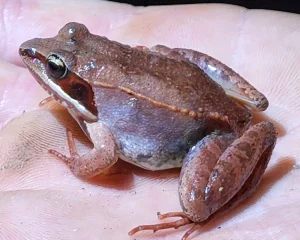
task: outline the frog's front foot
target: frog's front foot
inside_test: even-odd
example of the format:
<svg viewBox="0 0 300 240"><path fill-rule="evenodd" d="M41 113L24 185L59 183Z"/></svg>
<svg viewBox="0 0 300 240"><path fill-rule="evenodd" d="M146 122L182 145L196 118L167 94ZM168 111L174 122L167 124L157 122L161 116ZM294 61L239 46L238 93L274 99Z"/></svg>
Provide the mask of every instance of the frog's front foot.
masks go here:
<svg viewBox="0 0 300 240"><path fill-rule="evenodd" d="M97 175L106 175L111 173L110 169L116 162L118 158L116 151L116 148L114 140L108 128L103 124L95 124L96 129L96 134L90 138L93 138L94 148L90 152L85 154L81 156L77 153L72 133L71 131L67 130L67 140L69 148L70 154L70 158L52 149L48 151L49 154L65 162L70 168L75 175L81 178L89 178L93 177Z"/></svg>
<svg viewBox="0 0 300 240"><path fill-rule="evenodd" d="M156 231L161 229L170 228L176 228L191 223L197 224L187 232L182 239L185 239L196 229L197 225L201 225L208 221L213 214L231 208L247 198L254 192L260 181L270 159L277 137L277 133L273 124L269 122L261 122L248 129L242 136L236 139L234 134L230 133L219 135L213 134L205 137L189 152L184 161L181 173L179 185L179 190L180 202L184 213L169 213L160 218L177 216L183 218L174 222L155 225L146 225L137 227L129 232L131 235L139 231L148 229Z"/></svg>

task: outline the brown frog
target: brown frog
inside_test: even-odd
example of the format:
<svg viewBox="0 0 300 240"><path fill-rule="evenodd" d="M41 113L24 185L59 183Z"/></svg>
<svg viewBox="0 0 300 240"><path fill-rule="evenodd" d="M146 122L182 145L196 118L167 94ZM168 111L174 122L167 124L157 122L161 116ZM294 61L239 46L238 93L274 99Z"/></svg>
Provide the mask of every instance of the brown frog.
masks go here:
<svg viewBox="0 0 300 240"><path fill-rule="evenodd" d="M158 170L182 167L179 184L179 197L183 212L160 215L160 218L179 216L183 219L168 223L140 226L132 230L129 235L145 229L156 230L181 226L191 223L200 224L206 221L215 213L233 206L250 196L256 188L268 163L277 139L275 127L271 122L262 122L250 127L252 115L250 111L264 111L268 106L267 98L231 69L215 59L202 53L187 49L172 49L159 45L150 49L141 46L131 47L90 33L84 25L76 23L67 23L54 38L36 38L23 43L20 47L19 52L25 64L39 83L54 99L67 108L94 145L93 149L81 157L76 152L71 131L67 133L70 150L70 158L54 150L48 150L51 154L67 163L75 175L81 178L90 178L96 175L107 173L119 158L149 170ZM194 226L182 238L186 239L194 230Z"/></svg>

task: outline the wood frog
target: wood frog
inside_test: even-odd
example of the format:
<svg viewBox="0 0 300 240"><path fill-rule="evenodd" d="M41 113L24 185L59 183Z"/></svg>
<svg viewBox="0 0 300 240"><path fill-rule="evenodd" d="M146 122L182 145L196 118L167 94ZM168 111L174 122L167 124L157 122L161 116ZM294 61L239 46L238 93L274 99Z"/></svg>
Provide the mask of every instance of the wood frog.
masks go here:
<svg viewBox="0 0 300 240"><path fill-rule="evenodd" d="M67 139L70 150L70 157L66 156L54 150L49 150L50 154L67 163L74 174L81 178L90 178L96 175L107 173L119 158L148 170L158 170L182 167L179 182L179 197L183 212L168 213L160 216L160 218L177 216L182 218L174 222L140 226L130 231L130 235L145 229L157 230L165 228L175 228L192 223L196 223L181 239L185 239L195 230L195 226L204 223L217 212L236 205L254 192L267 166L277 139L276 129L271 122L266 121L250 126L253 111L264 111L268 106L268 101L264 95L257 90L238 74L217 60L207 55L193 50L176 48L172 49L165 46L159 45L149 48L141 46L131 47L90 33L86 26L73 22L65 25L54 38L36 38L25 42L20 46L19 53L28 69L39 83L51 96L68 110L94 145L91 151L80 157L76 151L71 132L67 132Z"/></svg>

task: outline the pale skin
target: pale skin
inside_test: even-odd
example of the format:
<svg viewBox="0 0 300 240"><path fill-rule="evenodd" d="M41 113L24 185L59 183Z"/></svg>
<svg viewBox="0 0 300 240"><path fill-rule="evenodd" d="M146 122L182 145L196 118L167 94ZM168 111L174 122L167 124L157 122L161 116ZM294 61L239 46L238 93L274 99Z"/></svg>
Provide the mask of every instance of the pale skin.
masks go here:
<svg viewBox="0 0 300 240"><path fill-rule="evenodd" d="M2 140L6 135L16 137L14 141L5 141L5 147L20 146L17 150L10 152L10 157L16 165L25 159L18 160L19 154L29 159L19 169L15 169L13 164L7 164L8 156L4 154L6 149L2 147L1 165L5 164L7 169L0 175L5 190L11 190L3 193L4 209L3 225L6 236L17 231L21 238L26 236L32 239L41 237L54 238L58 235L65 239L81 239L87 236L93 236L97 240L99 236L126 239L128 230L139 224L159 222L154 214L158 211L164 212L180 210L177 193L178 172L149 173L127 165L123 166L128 172L105 181L99 180L89 183L76 179L68 170L66 166L47 155L48 148L66 147L64 122L49 116L47 112L34 112L32 117L25 115L2 131ZM298 171L291 169L298 155L297 122L299 109L291 104L297 102L297 83L298 69L292 66L300 59L293 51L297 51L297 31L286 26L300 19L291 15L282 22L283 15L259 12L240 12L241 9L217 6L199 6L196 12L195 7L177 8L179 12L196 18L199 11L210 16L216 11L221 11L224 15L223 19L229 19L226 25L226 32L230 37L229 44L225 44L227 40L224 36L224 27L217 23L220 28L220 37L211 36L210 27L201 30L201 34L194 30L184 39L182 33L171 31L164 40L166 44L176 46L180 44L209 53L245 75L249 81L267 95L271 105L266 115L269 120L274 119L279 126L279 143L274 152L269 169L256 195L239 209L224 217L213 220L211 224L203 229L212 231L201 233L201 240L222 237L248 239L244 229L253 231L252 237L269 234L271 240L276 228L284 229L289 239L297 235L297 229L293 227L299 213L297 186ZM151 30L140 26L140 30L133 31L141 22L139 18L143 17L144 24L149 27L145 22L153 23L153 18L158 21L157 9L142 10L142 15L132 16L136 10L127 6L123 6L122 14L131 16L124 24L124 17L120 28L113 17L101 14L102 27L97 24L97 33L130 43L152 46L163 39L156 31L164 27L168 29L169 25L189 29L198 29L186 23L174 24L175 20L170 14L170 22L164 22L155 26L150 25ZM9 120L17 114L8 115L3 111L10 108L12 113L17 109L21 113L24 108L28 111L36 107L38 102L46 95L25 70L8 64L2 63L5 70L3 90L12 92L8 95L10 100L2 110L4 122ZM154 235L149 232L135 237L142 239L161 239L167 234L169 239L180 238L185 228L179 231L162 231ZM4 48L3 60L21 65L16 52L10 51L19 44L7 40L7 44L13 44ZM48 139L31 137L29 143L21 144L25 140L18 138L19 134L37 136L33 128L43 130L46 126ZM275 31L268 27L261 29L264 23L268 26L270 22L292 35L284 41L279 41ZM14 35L6 38L14 38L20 31L21 42L31 37L23 35L24 30L29 24L23 20L14 31ZM29 86L34 86L33 92L20 104L20 99L24 99L26 92L21 96L19 91L13 90L16 85L21 89L25 89ZM44 36L53 35L58 27L51 25L44 28ZM106 26L105 21L118 25L109 32L100 28ZM206 26L208 19L196 19L198 26ZM42 19L31 19L29 11L24 18L31 22L36 21L40 23ZM62 21L67 22L72 20L73 15L65 19L58 19L56 24L60 26ZM111 7L108 3L102 3L99 11L109 12L103 7ZM84 147L79 144L80 153L89 149L90 145ZM35 36L42 34L33 30L29 34ZM278 220L286 215L290 216L284 221ZM37 207L29 208L27 204L36 204ZM77 129L78 137L80 131L73 125L68 128ZM49 7L44 4L44 15ZM89 24L88 20L84 18L79 20ZM149 30L155 33L152 40ZM64 153L68 153L67 148L61 148ZM133 185L123 185L131 180ZM200 235L196 232L193 236L197 239ZM27 124L34 119L35 125ZM18 81L19 73L22 77L22 81ZM240 221L235 220L234 216L239 216ZM258 117L258 122L266 118ZM36 229L27 226L34 224ZM170 37L171 32L178 35ZM146 29L143 36L141 29ZM61 118L69 117L66 113ZM53 32L46 34L47 29ZM26 147L25 155L22 146Z"/></svg>

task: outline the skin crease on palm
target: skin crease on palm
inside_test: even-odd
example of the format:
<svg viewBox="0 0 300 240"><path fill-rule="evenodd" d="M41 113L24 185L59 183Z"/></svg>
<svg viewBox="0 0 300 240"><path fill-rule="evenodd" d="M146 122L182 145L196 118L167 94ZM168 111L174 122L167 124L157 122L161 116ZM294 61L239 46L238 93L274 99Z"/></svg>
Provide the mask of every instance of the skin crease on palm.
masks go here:
<svg viewBox="0 0 300 240"><path fill-rule="evenodd" d="M53 37L66 22L75 21L84 23L92 32L126 44L151 46L159 43L172 47L192 48L208 54L224 62L243 76L269 98L270 106L264 114L255 114L254 122L265 120L273 121L278 129L278 141L266 172L255 194L249 199L231 211L216 217L193 234L190 239L265 239L296 239L300 234L298 225L300 212L300 169L295 168L300 162L300 106L299 102L300 80L300 15L270 11L256 10L247 10L241 7L226 5L199 5L138 8L127 5L92 0L84 1L36 1L31 0L21 1L0 0L1 15L0 25L1 53L0 70L1 82L0 123L2 129L0 133L0 239L70 239L75 240L124 239L180 239L190 226L156 232L146 231L130 237L127 232L138 225L160 223L156 216L157 212L181 211L177 190L179 170L151 172L120 162L115 167L123 173L86 182L76 178L65 164L47 154L48 149L56 149L68 155L65 127L68 127L74 133L79 154L88 151L92 146L66 111L56 105L48 105L42 109L37 105L47 95L24 67L18 54L18 46L26 40L36 37Z"/></svg>

